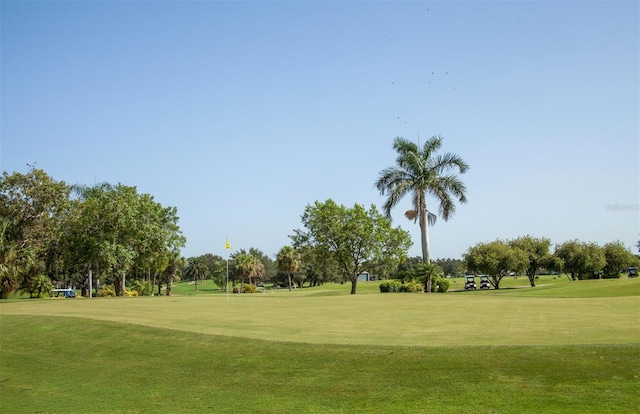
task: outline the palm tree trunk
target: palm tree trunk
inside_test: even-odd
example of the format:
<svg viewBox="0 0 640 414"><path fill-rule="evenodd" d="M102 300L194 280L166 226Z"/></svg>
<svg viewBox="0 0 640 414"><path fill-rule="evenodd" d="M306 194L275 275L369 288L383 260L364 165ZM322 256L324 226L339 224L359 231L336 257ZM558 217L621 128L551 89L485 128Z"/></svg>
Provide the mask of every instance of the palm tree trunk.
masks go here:
<svg viewBox="0 0 640 414"><path fill-rule="evenodd" d="M421 236L421 244L422 250L423 262L430 263L429 244L429 232L427 220L427 211L426 209L422 212L421 212L419 220L420 220Z"/></svg>
<svg viewBox="0 0 640 414"><path fill-rule="evenodd" d="M426 264L430 263L429 246L429 233L427 216L428 212L427 212L426 207L421 213L419 218L420 222L421 234L421 243L423 260ZM432 283L432 279L428 275L426 283L426 293L431 293Z"/></svg>

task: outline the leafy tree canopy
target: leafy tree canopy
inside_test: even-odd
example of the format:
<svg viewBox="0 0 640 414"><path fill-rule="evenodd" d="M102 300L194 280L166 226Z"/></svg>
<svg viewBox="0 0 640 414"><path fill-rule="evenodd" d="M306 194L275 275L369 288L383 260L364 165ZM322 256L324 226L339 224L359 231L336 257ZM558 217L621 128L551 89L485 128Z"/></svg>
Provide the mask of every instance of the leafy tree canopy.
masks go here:
<svg viewBox="0 0 640 414"><path fill-rule="evenodd" d="M561 267L563 271L569 273L572 279L585 279L591 277L596 277L598 273L602 271L606 264L606 258L603 249L595 243L587 242L581 242L577 240L571 240L556 246L554 255L561 260Z"/></svg>
<svg viewBox="0 0 640 414"><path fill-rule="evenodd" d="M536 272L544 268L549 266L552 260L552 256L550 252L551 242L549 239L543 238L536 238L529 235L508 241L510 247L521 249L527 256L528 260L526 271L531 288L535 286L535 280Z"/></svg>
<svg viewBox="0 0 640 414"><path fill-rule="evenodd" d="M317 254L328 260L334 261L344 278L351 281L351 293L356 294L357 278L362 271L375 268L391 270L405 260L407 250L412 244L408 233L400 228L392 228L390 220L382 215L373 204L368 210L356 203L352 209L336 203L329 198L325 203L317 201L312 205L307 205L301 219L306 230L295 230L291 237L295 248L303 248L311 245Z"/></svg>
<svg viewBox="0 0 640 414"><path fill-rule="evenodd" d="M491 283L495 289L499 289L499 285L502 278L512 272L520 272L526 270L528 263L528 256L523 250L509 246L508 244L500 240L487 243L481 243L469 248L464 258L468 270L487 275Z"/></svg>

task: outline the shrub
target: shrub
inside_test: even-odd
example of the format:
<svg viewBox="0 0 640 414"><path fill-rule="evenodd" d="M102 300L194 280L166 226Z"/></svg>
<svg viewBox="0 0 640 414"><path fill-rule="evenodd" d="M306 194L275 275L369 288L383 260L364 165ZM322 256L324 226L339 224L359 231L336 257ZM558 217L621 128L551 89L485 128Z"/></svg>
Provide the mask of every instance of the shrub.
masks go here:
<svg viewBox="0 0 640 414"><path fill-rule="evenodd" d="M153 288L153 286L151 282L145 281L135 281L131 289L137 292L137 296L151 296Z"/></svg>
<svg viewBox="0 0 640 414"><path fill-rule="evenodd" d="M447 292L450 286L450 280L445 278L438 278L434 281L433 285L435 286L435 291L439 293L443 293Z"/></svg>
<svg viewBox="0 0 640 414"><path fill-rule="evenodd" d="M115 287L111 285L108 285L101 287L97 294L98 297L116 297L115 288ZM129 297L138 296L138 292L136 290L130 289L125 289L124 293L123 291L123 296Z"/></svg>
<svg viewBox="0 0 640 414"><path fill-rule="evenodd" d="M423 288L422 283L415 281L410 281L403 283L398 280L393 279L391 280L386 280L381 282L379 286L381 293L392 292L422 292Z"/></svg>
<svg viewBox="0 0 640 414"><path fill-rule="evenodd" d="M242 287L242 292L245 293L255 293L257 289L255 285L249 284L243 284Z"/></svg>
<svg viewBox="0 0 640 414"><path fill-rule="evenodd" d="M97 293L98 298L99 297L116 297L115 288L113 285L107 285L102 287L101 287Z"/></svg>
<svg viewBox="0 0 640 414"><path fill-rule="evenodd" d="M45 275L38 275L24 282L24 284L21 289L21 293L28 293L31 299L35 296L39 298L44 297L48 297L50 292L53 288L53 285L49 277Z"/></svg>
<svg viewBox="0 0 640 414"><path fill-rule="evenodd" d="M448 279L444 277L436 277L432 280L431 291L431 292L438 293L443 293L447 292L450 287L451 283L452 282ZM426 287L425 290L426 292Z"/></svg>
<svg viewBox="0 0 640 414"><path fill-rule="evenodd" d="M381 293L390 292L399 292L400 290L401 283L397 280L386 280L381 282L379 286Z"/></svg>
<svg viewBox="0 0 640 414"><path fill-rule="evenodd" d="M411 292L409 293L418 292L422 292L423 290L423 285L420 283L416 281L411 281L401 284L399 291L402 292Z"/></svg>

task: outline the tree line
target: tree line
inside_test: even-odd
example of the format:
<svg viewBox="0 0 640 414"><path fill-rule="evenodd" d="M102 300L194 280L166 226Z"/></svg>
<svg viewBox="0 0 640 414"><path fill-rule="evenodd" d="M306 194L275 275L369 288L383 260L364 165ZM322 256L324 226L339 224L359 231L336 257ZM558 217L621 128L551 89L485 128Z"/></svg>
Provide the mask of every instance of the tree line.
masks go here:
<svg viewBox="0 0 640 414"><path fill-rule="evenodd" d="M31 166L27 174L3 172L0 183L0 297L7 298L21 290L32 295L40 295L54 287L79 286L85 296L91 295L93 286L98 292L102 283L111 284L116 295L125 295L128 275L133 275L149 283L165 283L170 286L181 259L179 251L186 241L179 228L176 207L164 207L148 194L140 194L135 187L120 184L70 185L52 178L42 170Z"/></svg>
<svg viewBox="0 0 640 414"><path fill-rule="evenodd" d="M104 184L89 186L69 186L48 176L44 171L33 168L26 174L4 172L0 184L0 231L3 237L0 247L0 296L8 297L20 289L41 294L49 284L76 283L88 294L103 281L112 282L114 295L128 294L126 277L143 278L136 291L148 292L151 286L157 286L160 294L163 281L168 295L171 291L171 285L183 270L186 276L198 279L204 275L205 267L202 260L182 258L179 252L186 242L180 231L176 207L163 207L147 194L139 194L134 186ZM382 195L388 195L382 216L374 205L369 208L356 204L351 209L329 200L307 206L301 218L306 230L296 230L291 237L293 246L283 248L278 254L278 268L286 277L289 290L302 269L309 280L325 280L328 274L337 274L340 281L351 281L351 293L355 295L359 273L364 269L374 269L383 275L405 260L411 241L407 232L391 226L390 211L404 195L412 193L414 208L406 213L406 217L420 222L423 261L429 264L428 226L435 223L436 215L427 209L426 194L432 194L438 203L440 216L446 221L455 211L454 199L466 203L465 186L450 170L465 172L469 167L461 157L450 153L438 154L443 138L433 136L421 147L398 136L394 141L394 148L398 154L395 166L383 170L374 185ZM237 254L233 259L233 280L252 281L267 274L263 262Z"/></svg>
<svg viewBox="0 0 640 414"><path fill-rule="evenodd" d="M462 258L467 271L488 275L493 288L499 289L500 281L506 276L513 274L524 274L528 277L531 288L535 286L536 275L542 272L566 273L571 280L578 280L598 278L617 278L630 267L638 267L640 263L640 256L632 254L622 242L614 241L601 246L595 243L572 240L556 245L552 253L551 248L551 241L546 238L538 238L530 236L525 236L510 240L500 240L484 243L479 243L469 248Z"/></svg>
<svg viewBox="0 0 640 414"><path fill-rule="evenodd" d="M411 243L407 234L403 230L390 228L390 223L372 206L368 212L357 204L352 208L338 205L330 199L325 202L316 202L306 207L302 220L306 228L293 231L291 246L283 246L274 261L258 250L240 251L231 255L230 272L234 288L237 282L243 284L239 291L253 291L246 283L272 283L277 287L289 288L320 285L327 282L351 283L351 293L355 293L359 275L365 271L381 279L393 279L410 287L411 291L446 292L448 287L447 278L469 274L487 274L494 288L499 289L501 280L508 275L527 275L531 287L535 286L538 274L564 273L572 280L619 277L627 268L640 265L640 257L632 253L620 242L610 242L601 247L594 243L572 240L553 246L549 239L528 236L477 244L470 247L461 259L442 258L426 264L421 257L407 257L406 252ZM375 230L376 219L385 224ZM224 286L224 278L215 280L219 286ZM218 269L224 260L218 256Z"/></svg>
<svg viewBox="0 0 640 414"><path fill-rule="evenodd" d="M136 188L120 184L70 185L54 179L32 165L26 174L3 172L0 183L0 297L8 298L19 290L37 297L54 287L80 286L83 296L100 295L171 294L172 283L182 278L194 281L196 290L200 281L209 278L226 291L228 280L234 292L250 291L265 280L290 289L307 282L314 286L330 281L351 284L351 293L355 295L359 275L366 271L381 278L416 279L424 281L424 292L445 291L443 285L432 287L447 275L469 272L487 274L495 288L499 288L501 278L512 273L525 273L535 287L535 275L543 269L569 273L571 280L595 277L615 277L622 268L638 264L638 259L618 241L603 246L574 240L558 245L553 253L548 239L527 236L512 240L481 243L469 248L462 259L441 259L431 264L428 227L434 225L438 216L447 222L456 210L455 201L466 203L466 188L455 173L464 174L470 166L456 154L439 152L443 138L434 135L421 146L399 137L392 143L397 156L395 165L382 170L373 185L386 199L381 214L375 205L347 207L328 200L307 205L301 217L302 229L297 229L290 235L291 245L282 247L273 260L257 249L236 251L228 261L211 254L183 259L180 252L186 241L179 228L176 208L161 206L150 194L139 194ZM409 233L391 224L391 211L405 195L411 195L413 208L405 212L406 218L420 224L422 258L408 259L407 252L412 244ZM435 198L438 215L427 208L427 195Z"/></svg>
<svg viewBox="0 0 640 414"><path fill-rule="evenodd" d="M308 206L302 218L306 230L297 230L291 237L294 246L284 246L274 260L257 249L235 251L228 260L212 254L185 258L179 253L186 241L179 228L176 207L164 207L148 194L140 194L135 187L120 184L70 185L54 179L40 169L31 166L27 174L3 172L0 184L0 297L9 298L19 291L38 297L49 293L51 289L71 287L80 289L83 296L110 296L164 294L171 295L172 283L182 279L194 281L195 290L201 280L212 279L223 291L227 289L227 277L234 292L248 289L262 282L269 281L286 288L301 287L306 282L313 286L329 282L351 282L354 294L358 275L365 269L375 269L381 273L388 273L405 258L411 242L407 232L389 227L391 223L372 206L368 209L356 204L353 208L342 207L330 200Z"/></svg>

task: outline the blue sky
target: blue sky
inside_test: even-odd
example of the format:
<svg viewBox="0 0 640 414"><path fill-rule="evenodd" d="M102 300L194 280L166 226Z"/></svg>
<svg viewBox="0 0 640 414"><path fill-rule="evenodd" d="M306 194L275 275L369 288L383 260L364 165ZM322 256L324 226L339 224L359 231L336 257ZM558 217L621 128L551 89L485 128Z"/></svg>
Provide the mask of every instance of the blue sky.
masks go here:
<svg viewBox="0 0 640 414"><path fill-rule="evenodd" d="M70 184L122 183L154 196L162 205L178 207L181 229L188 240L183 255L224 254L224 239L228 237L234 249L255 247L272 256L289 241L306 205L330 198L346 206L384 204L373 184L382 169L394 164L393 140L397 135L420 142L433 135L444 136L443 150L459 153L472 167L461 177L468 187L468 200L447 223L441 220L431 229L431 257L458 257L475 243L531 235L559 243L576 238L601 244L620 239L630 248L640 237L639 201L640 179L640 11L638 2L171 2L58 2L0 2L1 89L0 169L27 172L27 162ZM414 244L409 255L419 255L419 227L402 216L411 205L408 197L393 211L393 224L410 231Z"/></svg>

